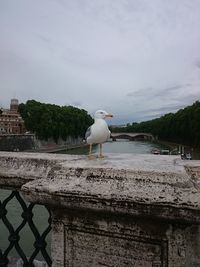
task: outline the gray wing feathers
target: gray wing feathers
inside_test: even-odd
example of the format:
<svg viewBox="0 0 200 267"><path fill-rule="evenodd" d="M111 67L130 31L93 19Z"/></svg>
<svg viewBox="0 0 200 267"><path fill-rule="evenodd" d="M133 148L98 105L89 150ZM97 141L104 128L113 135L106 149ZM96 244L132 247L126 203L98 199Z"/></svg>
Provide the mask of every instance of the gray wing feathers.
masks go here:
<svg viewBox="0 0 200 267"><path fill-rule="evenodd" d="M87 138L91 135L91 125L87 130L85 134L85 139L87 142Z"/></svg>

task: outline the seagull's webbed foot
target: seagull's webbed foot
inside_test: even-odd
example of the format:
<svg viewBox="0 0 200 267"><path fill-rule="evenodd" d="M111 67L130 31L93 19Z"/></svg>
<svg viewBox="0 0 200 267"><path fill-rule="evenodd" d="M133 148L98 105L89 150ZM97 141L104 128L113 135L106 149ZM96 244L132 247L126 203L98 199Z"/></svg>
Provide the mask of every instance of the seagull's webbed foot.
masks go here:
<svg viewBox="0 0 200 267"><path fill-rule="evenodd" d="M88 159L91 160L95 159L97 158L93 155L88 155Z"/></svg>
<svg viewBox="0 0 200 267"><path fill-rule="evenodd" d="M100 155L98 156L100 159L104 159L106 157L102 154L98 154Z"/></svg>
<svg viewBox="0 0 200 267"><path fill-rule="evenodd" d="M89 152L88 159L91 160L95 159L96 158L93 154L92 156L92 144L90 144L89 147Z"/></svg>
<svg viewBox="0 0 200 267"><path fill-rule="evenodd" d="M102 144L100 144L100 150L99 157L100 159L104 159L105 157L102 152Z"/></svg>

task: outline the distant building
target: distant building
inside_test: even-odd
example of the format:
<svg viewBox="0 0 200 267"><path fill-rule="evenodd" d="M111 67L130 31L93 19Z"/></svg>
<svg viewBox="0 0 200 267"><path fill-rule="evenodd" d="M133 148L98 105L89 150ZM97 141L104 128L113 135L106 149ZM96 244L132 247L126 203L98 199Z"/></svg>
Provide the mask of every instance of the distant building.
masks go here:
<svg viewBox="0 0 200 267"><path fill-rule="evenodd" d="M0 134L21 134L25 133L26 129L25 130L24 122L22 118L18 112L18 109L19 103L17 99L11 99L10 108L11 109L1 109L0 112Z"/></svg>

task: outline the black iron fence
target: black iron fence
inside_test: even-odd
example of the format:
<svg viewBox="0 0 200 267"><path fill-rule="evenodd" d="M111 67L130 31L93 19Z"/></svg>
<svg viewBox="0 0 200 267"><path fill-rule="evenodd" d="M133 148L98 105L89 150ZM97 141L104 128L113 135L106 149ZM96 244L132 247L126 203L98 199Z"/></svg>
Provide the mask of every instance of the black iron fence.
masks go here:
<svg viewBox="0 0 200 267"><path fill-rule="evenodd" d="M12 191L7 197L0 202L0 222L6 227L8 234L8 245L2 249L1 245L1 231L0 234L0 267L7 267L9 263L10 254L14 248L17 254L16 258L21 258L24 267L33 267L35 266L34 262L39 253L45 262L46 262L46 266L51 266L52 262L51 258L47 250L47 242L46 240L47 236L51 230L51 216L50 212L46 206L48 213L48 219L47 225L41 234L34 221L34 208L35 204L25 202L22 197L18 191ZM21 222L15 228L8 215L8 210L9 202L13 200L14 198L19 204L23 213L17 215L21 217ZM28 226L34 237L33 240L33 244L31 253L28 257L25 252L25 251L20 242L21 235L23 234L23 228Z"/></svg>

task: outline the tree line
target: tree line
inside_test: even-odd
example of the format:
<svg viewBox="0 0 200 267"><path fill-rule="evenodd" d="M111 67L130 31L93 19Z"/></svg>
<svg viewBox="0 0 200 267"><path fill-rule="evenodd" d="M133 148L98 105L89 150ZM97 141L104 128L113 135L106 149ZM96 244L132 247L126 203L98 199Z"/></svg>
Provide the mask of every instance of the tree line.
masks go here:
<svg viewBox="0 0 200 267"><path fill-rule="evenodd" d="M191 105L179 110L175 113L169 113L159 118L153 119L148 121L140 122L141 123L134 122L131 124L127 124L127 126L123 128L113 128L112 131L115 132L145 132L150 133L157 137L158 139L168 141L179 143L196 147L200 147L200 102L197 101Z"/></svg>
<svg viewBox="0 0 200 267"><path fill-rule="evenodd" d="M61 106L53 104L40 103L34 100L28 100L25 104L23 103L19 104L18 110L24 121L26 129L31 132L35 133L38 138L44 140L48 140L48 138L53 138L57 142L59 138L66 140L68 136L75 137L84 137L85 133L87 129L93 122L93 120L86 110L77 108L72 106Z"/></svg>

